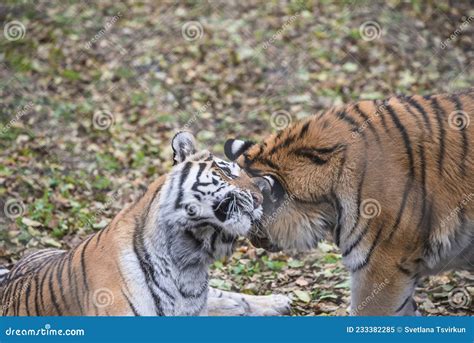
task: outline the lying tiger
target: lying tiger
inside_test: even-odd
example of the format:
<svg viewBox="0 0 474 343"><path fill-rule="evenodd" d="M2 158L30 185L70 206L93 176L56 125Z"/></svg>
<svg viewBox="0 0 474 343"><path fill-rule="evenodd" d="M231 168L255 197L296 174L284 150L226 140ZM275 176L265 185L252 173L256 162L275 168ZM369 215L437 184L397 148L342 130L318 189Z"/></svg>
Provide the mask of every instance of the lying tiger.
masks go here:
<svg viewBox="0 0 474 343"><path fill-rule="evenodd" d="M215 259L231 253L233 244L238 235L246 235L254 221L260 218L262 211L262 195L246 173L234 163L228 163L215 157L207 151L196 152L193 135L182 131L172 141L175 165L169 173L157 179L134 205L121 211L105 229L93 235L69 252L51 249L43 250L28 256L19 261L10 272L0 271L0 311L1 315L30 316L79 315L134 316L175 316L212 314L217 315L267 315L286 314L289 309L288 299L283 296L258 296L241 295L211 289L208 300L208 267Z"/></svg>
<svg viewBox="0 0 474 343"><path fill-rule="evenodd" d="M474 116L474 89L457 94L444 94L429 96L393 97L383 101L362 101L330 110L294 123L276 134L271 135L258 144L230 139L225 146L226 155L255 177L260 177L267 190L264 194L264 218L253 234L253 243L271 250L286 249L306 250L316 247L320 240L327 237L332 239L341 250L343 262L351 274L351 315L413 315L418 312L412 297L419 277L452 269L474 270L474 127L470 121Z"/></svg>

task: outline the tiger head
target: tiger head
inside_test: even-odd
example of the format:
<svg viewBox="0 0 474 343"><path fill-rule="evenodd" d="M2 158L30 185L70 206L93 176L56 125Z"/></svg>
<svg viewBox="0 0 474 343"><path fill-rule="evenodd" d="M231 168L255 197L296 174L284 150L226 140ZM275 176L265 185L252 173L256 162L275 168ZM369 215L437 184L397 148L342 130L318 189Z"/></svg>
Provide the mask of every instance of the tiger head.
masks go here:
<svg viewBox="0 0 474 343"><path fill-rule="evenodd" d="M174 165L168 178L167 190L164 190L164 202L168 208L166 212L170 221L177 221L181 227L195 234L204 235L206 230L221 233L231 242L239 235L246 235L254 222L262 216L262 194L249 175L235 163L225 161L214 156L208 150L197 151L193 135L188 132L180 132L172 139L172 147L174 154Z"/></svg>
<svg viewBox="0 0 474 343"><path fill-rule="evenodd" d="M265 214L251 233L251 240L254 245L273 251L284 249L292 249L303 251L314 248L320 240L325 239L338 224L339 203L334 193L344 163L346 146L340 138L324 129L323 125L316 125L308 119L296 123L274 135L270 135L261 144L231 139L225 143L225 153L228 158L235 161L251 175L257 178L264 197L263 209ZM313 137L309 143L307 137Z"/></svg>

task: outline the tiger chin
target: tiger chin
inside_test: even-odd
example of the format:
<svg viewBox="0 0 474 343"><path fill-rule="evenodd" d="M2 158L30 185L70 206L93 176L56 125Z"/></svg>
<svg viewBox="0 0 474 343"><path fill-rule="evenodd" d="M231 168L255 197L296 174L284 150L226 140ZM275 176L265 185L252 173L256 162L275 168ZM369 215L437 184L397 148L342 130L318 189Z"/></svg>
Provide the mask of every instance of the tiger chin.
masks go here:
<svg viewBox="0 0 474 343"><path fill-rule="evenodd" d="M207 151L196 152L194 136L186 132L181 132L174 137L172 144L175 165L170 172L154 181L140 200L121 211L106 228L91 236L71 251L49 249L40 251L23 258L7 273L1 272L0 294L2 315L28 316L87 315L125 316L129 315L162 316L206 315L208 296L208 267L215 259L231 253L233 244L238 236L247 234L253 222L260 218L262 211L262 195L249 176L234 163L229 163L215 157ZM222 292L216 291L221 298Z"/></svg>
<svg viewBox="0 0 474 343"><path fill-rule="evenodd" d="M336 107L293 123L284 129L267 137L260 143L230 140L225 143L225 153L255 178L264 196L264 216L252 230L253 244L270 250L293 249L304 251L316 247L319 241L328 238L341 249L343 263L351 273L351 315L414 315L418 313L413 296L418 279L452 269L474 270L474 126L469 124L474 115L474 88L457 94L444 94L421 96L399 96L380 101L361 101L344 106Z"/></svg>

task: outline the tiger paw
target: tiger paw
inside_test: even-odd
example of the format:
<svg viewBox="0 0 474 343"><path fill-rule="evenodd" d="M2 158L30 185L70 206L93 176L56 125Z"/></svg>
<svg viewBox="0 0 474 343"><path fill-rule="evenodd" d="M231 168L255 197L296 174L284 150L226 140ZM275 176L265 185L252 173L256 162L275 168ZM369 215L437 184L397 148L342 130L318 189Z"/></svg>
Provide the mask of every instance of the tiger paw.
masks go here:
<svg viewBox="0 0 474 343"><path fill-rule="evenodd" d="M247 305L247 309L244 315L249 316L280 316L289 315L291 310L291 299L285 295L277 294L272 295L262 296L242 295L242 301Z"/></svg>

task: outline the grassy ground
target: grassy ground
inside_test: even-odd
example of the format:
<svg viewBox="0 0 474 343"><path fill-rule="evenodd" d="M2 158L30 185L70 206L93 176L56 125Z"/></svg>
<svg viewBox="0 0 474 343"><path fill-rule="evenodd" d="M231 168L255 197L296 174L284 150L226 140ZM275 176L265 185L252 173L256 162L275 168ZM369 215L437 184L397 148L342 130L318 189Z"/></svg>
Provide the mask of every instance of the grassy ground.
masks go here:
<svg viewBox="0 0 474 343"><path fill-rule="evenodd" d="M107 2L63 1L5 2L0 5L0 21L4 30L0 40L0 206L18 210L18 215L0 212L0 264L12 264L28 249L47 247L70 248L91 233L105 227L117 211L139 195L149 182L166 171L171 165L170 139L176 130L186 128L194 131L202 145L220 154L225 139L235 136L258 139L278 128L270 119L273 112L286 111L294 121L333 105L364 98L381 98L396 93L431 93L458 89L474 85L473 43L474 11L468 1L446 6L435 1L387 2L314 1L264 2L190 1L185 4L170 2ZM348 276L340 261L341 257L332 245L323 244L316 253L303 256L268 254L250 247L244 241L231 259L217 262L213 267L211 283L216 287L255 294L278 292L290 294L294 299L294 315L346 315L349 304ZM418 289L416 300L425 315L472 314L468 307L449 303L448 295L456 286L473 293L474 275L464 272L454 272L424 280Z"/></svg>

